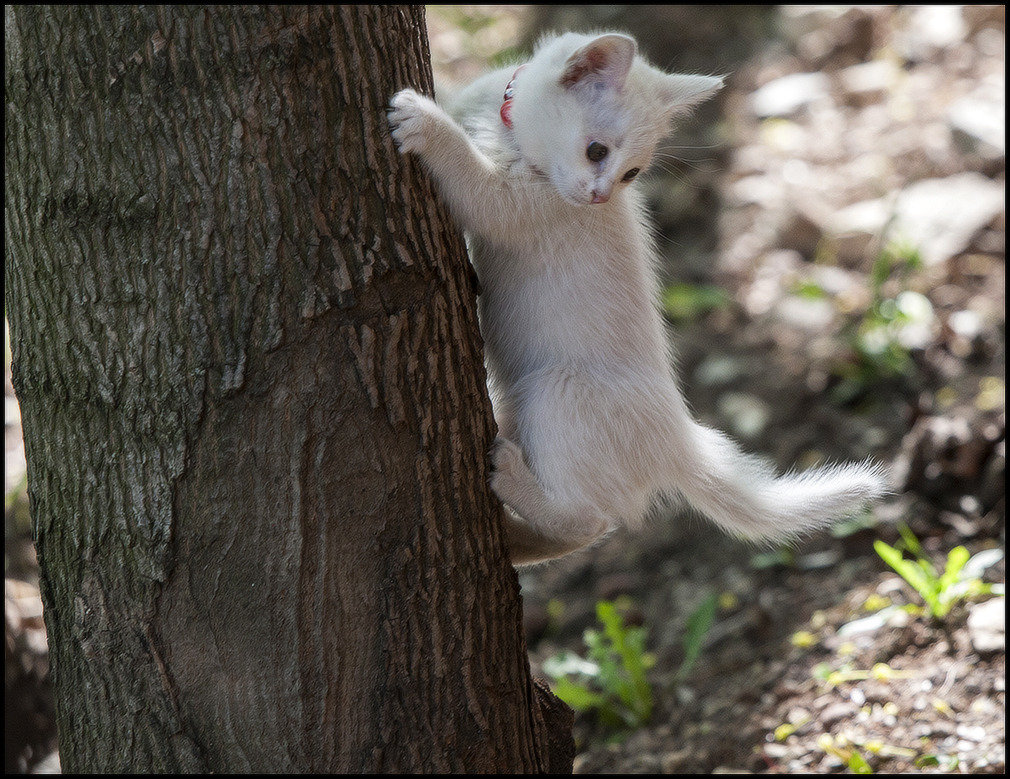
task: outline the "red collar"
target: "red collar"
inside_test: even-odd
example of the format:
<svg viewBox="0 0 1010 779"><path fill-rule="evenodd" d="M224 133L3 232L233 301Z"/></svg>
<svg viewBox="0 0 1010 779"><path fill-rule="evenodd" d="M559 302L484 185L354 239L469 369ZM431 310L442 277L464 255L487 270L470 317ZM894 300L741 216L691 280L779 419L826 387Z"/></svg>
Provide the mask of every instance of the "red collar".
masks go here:
<svg viewBox="0 0 1010 779"><path fill-rule="evenodd" d="M507 85L503 97L503 101L499 112L503 124L510 129L512 128L511 109L513 98L513 84L518 74L526 65L521 65L516 70Z"/></svg>

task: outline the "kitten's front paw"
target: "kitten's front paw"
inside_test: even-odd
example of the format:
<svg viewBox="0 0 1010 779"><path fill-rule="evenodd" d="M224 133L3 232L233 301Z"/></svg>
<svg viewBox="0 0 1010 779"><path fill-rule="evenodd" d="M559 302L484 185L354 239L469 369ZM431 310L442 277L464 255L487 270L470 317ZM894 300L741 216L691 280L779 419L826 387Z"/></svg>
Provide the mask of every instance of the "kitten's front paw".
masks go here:
<svg viewBox="0 0 1010 779"><path fill-rule="evenodd" d="M402 153L418 153L423 151L428 144L443 113L434 101L421 95L412 89L403 89L392 98L388 116L392 129L392 135Z"/></svg>

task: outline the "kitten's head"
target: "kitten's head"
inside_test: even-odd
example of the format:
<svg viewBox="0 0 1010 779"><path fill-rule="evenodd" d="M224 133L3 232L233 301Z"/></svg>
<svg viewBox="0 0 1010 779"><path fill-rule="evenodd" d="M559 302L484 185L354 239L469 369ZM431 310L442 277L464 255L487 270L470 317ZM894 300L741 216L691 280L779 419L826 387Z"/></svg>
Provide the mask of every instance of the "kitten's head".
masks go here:
<svg viewBox="0 0 1010 779"><path fill-rule="evenodd" d="M577 205L605 202L649 166L658 143L668 131L671 120L716 92L722 85L722 77L663 73L638 57L635 41L626 35L611 33L592 36L568 33L543 42L527 65L515 78L511 115L516 141L527 164L546 175L563 199Z"/></svg>

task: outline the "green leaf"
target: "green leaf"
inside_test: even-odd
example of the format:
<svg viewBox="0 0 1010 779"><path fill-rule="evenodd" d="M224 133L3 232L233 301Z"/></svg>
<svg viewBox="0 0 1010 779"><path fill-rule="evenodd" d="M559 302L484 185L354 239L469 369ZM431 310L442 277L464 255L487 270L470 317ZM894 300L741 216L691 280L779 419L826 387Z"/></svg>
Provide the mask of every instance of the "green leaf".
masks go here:
<svg viewBox="0 0 1010 779"><path fill-rule="evenodd" d="M749 564L754 568L759 570L766 569L778 566L789 567L793 565L795 561L795 556L792 550L786 547L781 547L777 549L769 552L757 553L750 558Z"/></svg>
<svg viewBox="0 0 1010 779"><path fill-rule="evenodd" d="M922 558L926 555L918 539L908 526L903 522L898 525L898 530L906 549L913 555L918 558Z"/></svg>
<svg viewBox="0 0 1010 779"><path fill-rule="evenodd" d="M866 510L861 513L836 523L830 527L831 535L837 538L844 538L866 529L874 527L877 523L877 518L871 510Z"/></svg>
<svg viewBox="0 0 1010 779"><path fill-rule="evenodd" d="M937 581L934 574L931 578L928 570L924 567L903 558L900 551L878 539L874 543L874 548L880 557L900 575L916 590L933 612L935 614L940 606L937 595Z"/></svg>
<svg viewBox="0 0 1010 779"><path fill-rule="evenodd" d="M814 677L826 682L834 671L828 663L823 662L817 664L812 670L812 674Z"/></svg>
<svg viewBox="0 0 1010 779"><path fill-rule="evenodd" d="M552 687L553 693L574 710L585 712L604 705L606 701L603 695L595 692L566 678L562 677L558 679Z"/></svg>
<svg viewBox="0 0 1010 779"><path fill-rule="evenodd" d="M970 558L970 552L963 546L957 546L948 553L945 570L939 581L939 590L942 593L954 584L960 579L962 571Z"/></svg>
<svg viewBox="0 0 1010 779"><path fill-rule="evenodd" d="M794 287L792 292L795 296L806 299L825 299L830 297L829 293L816 280L810 279L801 279Z"/></svg>
<svg viewBox="0 0 1010 779"><path fill-rule="evenodd" d="M644 630L625 627L624 622L613 602L601 601L597 604L597 616L604 627L604 631L613 651L620 660L620 666L612 663L607 670L612 673L611 684L621 700L642 722L650 716L652 708L651 690L646 678L644 662Z"/></svg>
<svg viewBox="0 0 1010 779"><path fill-rule="evenodd" d="M649 719L653 706L652 692L645 671L655 660L645 651L646 631L643 627L627 627L616 605L608 601L599 601L596 614L603 630L587 629L582 636L588 651L588 660L573 653L561 653L544 662L544 671L557 679L552 688L556 695L578 711L594 711L602 725L609 727L637 727ZM572 674L581 677L585 683L571 680Z"/></svg>
<svg viewBox="0 0 1010 779"><path fill-rule="evenodd" d="M726 307L730 301L729 294L720 287L709 285L697 285L685 283L680 283L667 286L662 295L662 302L666 315L672 319L679 321L688 321L693 320L715 309Z"/></svg>
<svg viewBox="0 0 1010 779"><path fill-rule="evenodd" d="M717 593L712 593L704 599L688 618L685 628L683 643L685 657L676 675L678 679L683 679L690 673L700 655L705 636L710 628L715 617L718 603L718 597Z"/></svg>
<svg viewBox="0 0 1010 779"><path fill-rule="evenodd" d="M858 751L853 750L847 761L848 767L853 773L860 774L873 774L872 768L869 764Z"/></svg>

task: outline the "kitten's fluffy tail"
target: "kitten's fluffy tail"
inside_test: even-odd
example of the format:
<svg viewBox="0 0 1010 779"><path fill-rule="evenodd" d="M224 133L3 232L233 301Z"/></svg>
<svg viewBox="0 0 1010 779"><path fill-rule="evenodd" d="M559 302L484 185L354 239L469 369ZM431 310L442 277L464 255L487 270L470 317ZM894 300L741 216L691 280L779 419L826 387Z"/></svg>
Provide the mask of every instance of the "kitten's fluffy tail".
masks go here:
<svg viewBox="0 0 1010 779"><path fill-rule="evenodd" d="M881 466L869 463L829 466L777 477L772 469L760 459L745 454L728 438L717 431L692 422L690 428L692 457L683 458L677 466L676 487L691 504L731 534L759 541L794 538L852 514L888 491L886 473Z"/></svg>

